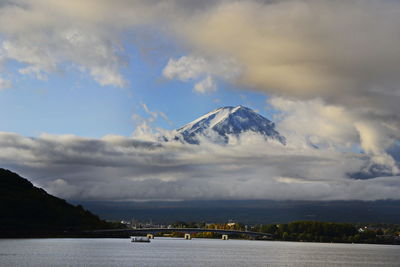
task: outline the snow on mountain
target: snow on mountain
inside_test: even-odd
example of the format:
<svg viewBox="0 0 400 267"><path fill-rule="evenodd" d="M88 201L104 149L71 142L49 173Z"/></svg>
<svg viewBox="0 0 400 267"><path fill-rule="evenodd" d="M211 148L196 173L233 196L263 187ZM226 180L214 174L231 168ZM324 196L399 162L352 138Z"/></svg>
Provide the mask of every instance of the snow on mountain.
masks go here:
<svg viewBox="0 0 400 267"><path fill-rule="evenodd" d="M249 108L242 106L233 107L229 106L216 109L187 124L176 131L174 139L183 141L192 144L199 144L199 137L205 137L215 142L222 143L227 143L229 140L229 136L238 136L245 132L254 132L263 135L264 137L277 140L283 144L285 144L285 138L276 131L274 123Z"/></svg>

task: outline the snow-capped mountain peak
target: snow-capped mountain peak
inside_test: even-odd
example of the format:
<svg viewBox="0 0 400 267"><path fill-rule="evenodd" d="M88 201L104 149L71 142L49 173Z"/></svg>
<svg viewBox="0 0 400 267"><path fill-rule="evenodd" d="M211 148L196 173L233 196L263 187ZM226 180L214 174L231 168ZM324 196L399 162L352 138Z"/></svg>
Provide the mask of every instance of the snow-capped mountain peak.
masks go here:
<svg viewBox="0 0 400 267"><path fill-rule="evenodd" d="M183 126L177 130L174 139L183 141L192 144L199 144L199 136L205 137L217 142L227 143L229 140L229 136L238 136L242 133L251 131L262 135L267 138L275 139L284 144L286 139L275 130L275 125L268 119L255 112L251 109L240 105L235 107L229 106L216 109Z"/></svg>

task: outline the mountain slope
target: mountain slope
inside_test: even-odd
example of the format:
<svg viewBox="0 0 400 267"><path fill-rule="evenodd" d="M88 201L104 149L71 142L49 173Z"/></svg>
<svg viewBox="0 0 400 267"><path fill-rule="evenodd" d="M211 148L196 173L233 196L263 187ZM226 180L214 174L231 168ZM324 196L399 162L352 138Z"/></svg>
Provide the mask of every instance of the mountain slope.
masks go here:
<svg viewBox="0 0 400 267"><path fill-rule="evenodd" d="M90 212L83 209L81 205L75 206L69 204L64 200L50 195L40 188L35 187L29 181L10 171L0 168L0 237L9 236L27 236L41 234L48 234L59 233L65 231L77 231L89 229L99 229L112 227L111 225Z"/></svg>
<svg viewBox="0 0 400 267"><path fill-rule="evenodd" d="M242 106L233 107L229 106L227 107L223 107L212 111L192 122L178 129L174 139L183 141L192 144L199 144L199 137L205 137L215 142L222 143L227 143L232 135L237 137L244 132L252 132L260 134L267 138L274 139L285 145L285 138L276 131L274 123L249 108Z"/></svg>

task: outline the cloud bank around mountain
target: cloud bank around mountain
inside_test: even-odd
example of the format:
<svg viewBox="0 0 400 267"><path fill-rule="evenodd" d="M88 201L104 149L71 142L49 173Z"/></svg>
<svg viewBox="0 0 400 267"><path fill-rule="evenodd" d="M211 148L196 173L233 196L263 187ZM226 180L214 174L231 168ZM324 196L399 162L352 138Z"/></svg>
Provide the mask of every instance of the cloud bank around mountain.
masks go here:
<svg viewBox="0 0 400 267"><path fill-rule="evenodd" d="M369 179L357 179L349 178L348 174L358 171L370 161L365 155L328 149L315 149L308 146L288 145L284 146L278 142L266 141L260 136L248 133L238 139L234 139L227 145L218 145L202 140L201 145L190 145L177 142L162 143L145 142L119 136L107 136L101 139L90 139L73 136L43 135L37 138L29 138L10 133L0 133L0 159L3 166L11 168L31 178L34 183L45 188L51 193L64 198L78 200L178 200L201 199L274 199L278 200L291 199L316 200L357 199L367 200L399 198L400 181L399 176L378 177Z"/></svg>

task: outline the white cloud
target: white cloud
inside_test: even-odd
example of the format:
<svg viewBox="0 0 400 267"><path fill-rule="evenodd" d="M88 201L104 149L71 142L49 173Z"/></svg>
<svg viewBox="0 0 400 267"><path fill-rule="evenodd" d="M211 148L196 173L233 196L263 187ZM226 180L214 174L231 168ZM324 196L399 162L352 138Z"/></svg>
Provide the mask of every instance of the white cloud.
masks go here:
<svg viewBox="0 0 400 267"><path fill-rule="evenodd" d="M164 121L165 121L171 126L175 125L174 124L168 117L164 112L159 112L160 117L164 119Z"/></svg>
<svg viewBox="0 0 400 267"><path fill-rule="evenodd" d="M43 73L47 73L56 70L56 64L51 56L44 50L38 48L29 43L20 42L19 44L8 41L3 41L1 49L4 58L12 59L28 64L28 66L22 68L18 71L22 74L34 74L38 79L45 80L47 76Z"/></svg>
<svg viewBox="0 0 400 267"><path fill-rule="evenodd" d="M127 85L127 81L116 71L108 68L106 67L91 67L91 68L90 72L94 79L95 80L101 85L105 86L109 85L111 86L124 87Z"/></svg>
<svg viewBox="0 0 400 267"><path fill-rule="evenodd" d="M241 70L237 63L232 59L222 58L222 57L210 59L206 59L202 57L188 56L183 56L178 59L170 59L163 70L164 77L171 79L177 79L185 82L190 81L197 81L194 87L194 91L202 94L216 91L217 87L214 76L229 82L233 82L239 75Z"/></svg>
<svg viewBox="0 0 400 267"><path fill-rule="evenodd" d="M0 32L2 36L1 49L2 57L8 60L14 60L26 65L20 69L20 74L30 74L40 79L46 79L48 75L57 72L63 71L66 64L73 66L82 71L87 72L98 84L122 87L127 85L127 82L120 72L121 68L126 67L127 57L121 44L123 37L122 31L137 26L140 20L139 16L146 7L138 1L131 2L119 1L119 3L111 3L107 1L58 1L40 0L36 1L22 0L9 1L0 6Z"/></svg>
<svg viewBox="0 0 400 267"><path fill-rule="evenodd" d="M1 76L0 78L0 90L7 89L12 87L12 82L9 80L3 79Z"/></svg>
<svg viewBox="0 0 400 267"><path fill-rule="evenodd" d="M365 152L371 155L371 160L375 163L389 167L390 167L393 174L399 174L400 170L392 156L387 153L387 150L395 144L396 140L391 139L387 137L387 130L384 126L380 124L375 121L362 121L360 122L356 122L355 125L359 133L361 146Z"/></svg>
<svg viewBox="0 0 400 267"><path fill-rule="evenodd" d="M149 120L143 119L141 117L141 120L137 125L132 135L134 139L135 138L136 138L140 140L149 141L153 142L157 141L156 133L154 131L150 124Z"/></svg>
<svg viewBox="0 0 400 267"><path fill-rule="evenodd" d="M358 132L354 124L357 118L345 108L338 106L328 105L320 99L316 99L304 101L286 99L279 97L272 97L268 100L271 107L280 112L274 117L277 121L278 130L284 135L288 137L288 142L294 141L298 137L305 138L304 142L311 142L319 147L341 146L345 148L351 148L352 145L359 142Z"/></svg>
<svg viewBox="0 0 400 267"><path fill-rule="evenodd" d="M192 79L196 79L209 71L210 66L207 61L203 58L194 57L188 56L184 56L178 59L169 59L167 64L163 71L163 75L168 79L172 79L176 78L182 81L187 81Z"/></svg>
<svg viewBox="0 0 400 267"><path fill-rule="evenodd" d="M216 91L217 89L217 87L212 77L211 76L207 76L206 78L195 84L194 90L199 93L203 94Z"/></svg>
<svg viewBox="0 0 400 267"><path fill-rule="evenodd" d="M149 117L153 120L157 119L158 116L158 112L151 111L149 108L146 103L142 102L141 101L141 105L144 111L149 115L151 116Z"/></svg>
<svg viewBox="0 0 400 267"><path fill-rule="evenodd" d="M102 39L92 33L69 29L52 29L51 33L34 36L29 34L21 36L17 33L15 38L3 41L1 47L4 59L16 60L27 65L19 69L20 74L33 74L37 79L46 80L49 74L62 70L61 64L66 63L74 64L78 66L80 70L88 72L98 84L123 87L127 83L119 72L120 67L124 66L124 60L118 54L116 45L106 39Z"/></svg>
<svg viewBox="0 0 400 267"><path fill-rule="evenodd" d="M384 121L378 121L373 118L366 118L361 114L354 111L339 106L329 105L325 103L320 99L301 101L290 100L277 97L272 97L269 102L275 110L280 111L276 117L278 121L277 126L278 130L286 137L289 145L306 146L312 145L321 149L328 149L344 151L351 151L358 147L371 157L371 162L391 168L392 174L399 174L399 170L395 161L386 151L393 146L397 139L396 132L396 127L391 127Z"/></svg>
<svg viewBox="0 0 400 267"><path fill-rule="evenodd" d="M141 101L141 107L148 116L147 117L143 117L136 113L132 115L132 118L136 124L136 127L132 135L133 137L141 140L152 141L156 141L167 131L160 128L154 130L153 125L157 120L160 117L170 125L172 124L168 117L165 113L158 111L151 111L147 104Z"/></svg>

